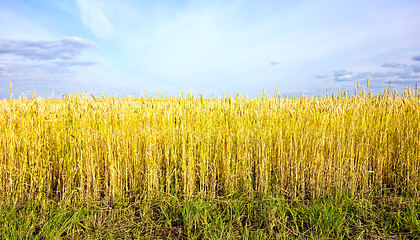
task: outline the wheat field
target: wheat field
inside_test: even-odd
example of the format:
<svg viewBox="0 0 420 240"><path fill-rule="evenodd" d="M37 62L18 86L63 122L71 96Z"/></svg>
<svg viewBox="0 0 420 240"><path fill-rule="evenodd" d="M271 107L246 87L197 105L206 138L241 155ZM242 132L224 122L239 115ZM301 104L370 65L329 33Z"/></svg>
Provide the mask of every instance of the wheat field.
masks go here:
<svg viewBox="0 0 420 240"><path fill-rule="evenodd" d="M71 95L59 100L21 98L0 101L0 188L2 198L16 201L45 198L80 202L101 201L130 201L160 192L178 196L199 196L215 198L219 196L254 193L267 194L275 193L293 199L305 199L344 193L354 196L369 194L383 195L392 192L418 198L420 183L420 100L408 90L401 96L391 95L385 89L384 94L374 96L361 92L356 95L337 94L320 98L305 97L297 98L270 97L265 95L261 99L243 97L238 95L212 99L194 98L192 94L187 97L162 99L152 98L108 98L96 99L87 93Z"/></svg>

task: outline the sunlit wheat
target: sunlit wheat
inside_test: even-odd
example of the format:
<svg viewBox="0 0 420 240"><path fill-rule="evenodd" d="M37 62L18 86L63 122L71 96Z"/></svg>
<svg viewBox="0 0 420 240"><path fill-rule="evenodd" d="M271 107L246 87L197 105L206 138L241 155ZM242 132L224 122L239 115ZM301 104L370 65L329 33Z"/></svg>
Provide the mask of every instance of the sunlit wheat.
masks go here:
<svg viewBox="0 0 420 240"><path fill-rule="evenodd" d="M66 96L63 100L47 100L39 98L30 100L24 98L0 101L0 189L2 197L11 199L42 198L66 198L80 201L115 200L128 200L158 192L185 196L198 194L211 197L239 193L260 193L277 192L291 198L305 198L346 192L353 195L391 191L417 196L420 182L420 106L419 99L408 90L402 97L388 96L387 89L381 96L366 95L362 92L349 98L346 93L324 98L293 98L269 97L264 93L262 99L243 98L239 95L210 99L196 98L190 93L188 97L161 99L152 98L98 99L86 93Z"/></svg>

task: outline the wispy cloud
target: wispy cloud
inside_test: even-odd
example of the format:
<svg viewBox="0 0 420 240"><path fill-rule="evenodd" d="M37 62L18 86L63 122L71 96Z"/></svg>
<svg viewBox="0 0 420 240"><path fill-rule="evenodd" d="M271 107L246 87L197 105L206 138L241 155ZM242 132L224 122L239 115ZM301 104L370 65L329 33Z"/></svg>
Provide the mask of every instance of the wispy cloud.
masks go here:
<svg viewBox="0 0 420 240"><path fill-rule="evenodd" d="M343 70L333 71L334 75L334 81L339 82L354 82L363 81L369 78L375 79L382 82L386 83L390 81L395 82L399 82L403 79L411 79L413 80L420 79L420 75L412 70L408 69L407 70L403 69L398 71L380 72L350 72Z"/></svg>
<svg viewBox="0 0 420 240"><path fill-rule="evenodd" d="M342 86L353 87L356 82L363 82L370 78L371 88L380 91L386 87L400 91L402 91L408 86L413 86L416 82L420 81L420 65L416 64L410 64L391 62L386 62L380 65L387 70L386 71L360 72L354 72L343 70L339 70L333 71L334 81Z"/></svg>
<svg viewBox="0 0 420 240"><path fill-rule="evenodd" d="M328 78L328 76L326 75L314 75L315 78L322 79Z"/></svg>
<svg viewBox="0 0 420 240"><path fill-rule="evenodd" d="M420 65L418 64L409 64L391 63L384 63L380 66L387 68L401 69L405 71L405 73L419 73L420 71Z"/></svg>
<svg viewBox="0 0 420 240"><path fill-rule="evenodd" d="M409 66L412 68L413 72L418 73L420 72L420 65L418 65L414 64Z"/></svg>
<svg viewBox="0 0 420 240"><path fill-rule="evenodd" d="M381 67L390 68L395 68L402 67L403 65L403 64L391 62L385 62L387 63L383 63L381 66Z"/></svg>
<svg viewBox="0 0 420 240"><path fill-rule="evenodd" d="M56 61L51 63L54 64L57 66L69 67L80 66L90 66L95 65L98 63L91 61Z"/></svg>
<svg viewBox="0 0 420 240"><path fill-rule="evenodd" d="M365 90L370 89L374 95L380 93L387 87L390 91L396 91L400 93L404 91L408 87L415 88L416 83L420 82L420 64L417 64L410 61L415 59L413 58L403 61L392 61L384 62L378 66L369 66L374 71L359 71L356 69L340 69L332 71L332 80L334 81L329 84L329 88L333 90L339 88L345 91L353 91L356 87L359 82L360 84L360 89ZM321 79L326 75L316 75L313 77ZM368 87L366 83L368 78L370 79L370 86Z"/></svg>
<svg viewBox="0 0 420 240"><path fill-rule="evenodd" d="M339 82L342 81L349 81L353 80L354 76L352 72L349 72L345 70L335 70L337 71L333 71L334 80Z"/></svg>
<svg viewBox="0 0 420 240"><path fill-rule="evenodd" d="M60 85L69 89L75 86L83 86L78 82L85 81L80 76L88 70L91 66L96 67L98 62L79 59L79 55L87 49L99 47L94 42L77 37L65 37L57 41L10 40L0 40L0 82L10 82L17 83L14 87L18 93L25 92L29 89L35 89L42 90L40 92L45 94L50 90ZM5 92L0 91L0 95L5 95Z"/></svg>
<svg viewBox="0 0 420 240"><path fill-rule="evenodd" d="M418 56L415 56L411 59L415 61L420 61L420 55L416 55Z"/></svg>
<svg viewBox="0 0 420 240"><path fill-rule="evenodd" d="M97 47L97 46L94 42L76 37L65 37L58 41L41 41L19 40L8 40L4 39L0 40L0 55L9 54L23 57L28 59L35 60L67 59L73 59L78 55L84 50L88 48Z"/></svg>
<svg viewBox="0 0 420 240"><path fill-rule="evenodd" d="M104 13L100 8L95 2L84 0L75 0L79 8L83 23L87 27L98 37L104 38L110 36L115 32L113 26Z"/></svg>

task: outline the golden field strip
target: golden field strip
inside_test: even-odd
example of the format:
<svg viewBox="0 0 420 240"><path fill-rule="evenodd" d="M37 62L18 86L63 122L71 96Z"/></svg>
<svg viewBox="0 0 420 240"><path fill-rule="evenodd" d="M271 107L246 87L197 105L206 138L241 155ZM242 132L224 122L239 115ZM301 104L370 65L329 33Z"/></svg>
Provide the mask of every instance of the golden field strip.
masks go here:
<svg viewBox="0 0 420 240"><path fill-rule="evenodd" d="M281 98L245 99L239 96L221 99L171 98L164 101L152 98L94 99L86 94L72 95L60 100L34 99L0 100L0 198L17 201L28 199L62 199L79 202L102 201L130 201L160 192L178 196L199 196L215 198L228 195L254 193L276 193L292 199L304 199L344 193L357 197L365 194L382 195L393 193L419 198L420 180L420 99L408 93L401 97L384 95L373 96L362 94L351 97L337 95L323 98Z"/></svg>

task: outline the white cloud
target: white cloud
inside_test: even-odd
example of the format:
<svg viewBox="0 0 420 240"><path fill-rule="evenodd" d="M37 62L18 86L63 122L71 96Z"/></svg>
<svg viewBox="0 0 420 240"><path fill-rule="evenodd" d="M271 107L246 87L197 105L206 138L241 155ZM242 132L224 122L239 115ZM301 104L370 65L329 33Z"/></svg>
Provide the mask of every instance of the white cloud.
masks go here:
<svg viewBox="0 0 420 240"><path fill-rule="evenodd" d="M110 22L107 17L96 2L92 0L75 0L79 8L83 23L98 37L104 38L111 36L114 32L113 26Z"/></svg>
<svg viewBox="0 0 420 240"><path fill-rule="evenodd" d="M334 80L339 82L342 81L347 81L352 80L353 76L354 77L352 73L350 72L348 72L344 70L340 70L336 71L333 71L334 79Z"/></svg>
<svg viewBox="0 0 420 240"><path fill-rule="evenodd" d="M377 70L378 71L361 72L357 71L351 72L345 70L341 70L333 71L334 80L336 84L347 89L351 89L355 87L357 82L366 82L369 77L370 81L370 89L377 93L382 92L384 88L388 88L402 93L407 86L413 87L420 79L420 65L411 65L402 63L390 62L385 62L380 66L387 69L387 71Z"/></svg>
<svg viewBox="0 0 420 240"><path fill-rule="evenodd" d="M387 63L383 63L381 66L381 67L390 68L396 68L403 67L404 65L399 63L391 62L385 62Z"/></svg>
<svg viewBox="0 0 420 240"><path fill-rule="evenodd" d="M412 68L413 72L418 73L420 73L420 65L413 65L415 64L409 66Z"/></svg>
<svg viewBox="0 0 420 240"><path fill-rule="evenodd" d="M420 55L416 56L415 56L411 59L415 61L420 61Z"/></svg>
<svg viewBox="0 0 420 240"><path fill-rule="evenodd" d="M35 60L64 59L72 59L74 58L87 48L98 47L98 45L94 42L76 37L65 37L58 41L44 41L22 40L18 40L0 39L0 56L6 54L24 57L25 58Z"/></svg>
<svg viewBox="0 0 420 240"><path fill-rule="evenodd" d="M65 92L77 90L75 87L85 88L87 81L86 79L81 79L86 73L89 68L95 68L98 63L93 61L80 60L79 57L84 50L97 47L99 46L91 41L77 37L65 37L57 41L12 40L8 40L0 39L0 82L6 82L11 81L16 84L15 93L20 93L28 91L28 89L37 90L37 92L44 95L50 92L51 88L63 88ZM6 91L0 92L0 96L8 96ZM106 72L102 68L101 72Z"/></svg>
<svg viewBox="0 0 420 240"><path fill-rule="evenodd" d="M352 75L350 74L346 74L342 76L337 77L341 80L347 80L352 78Z"/></svg>

